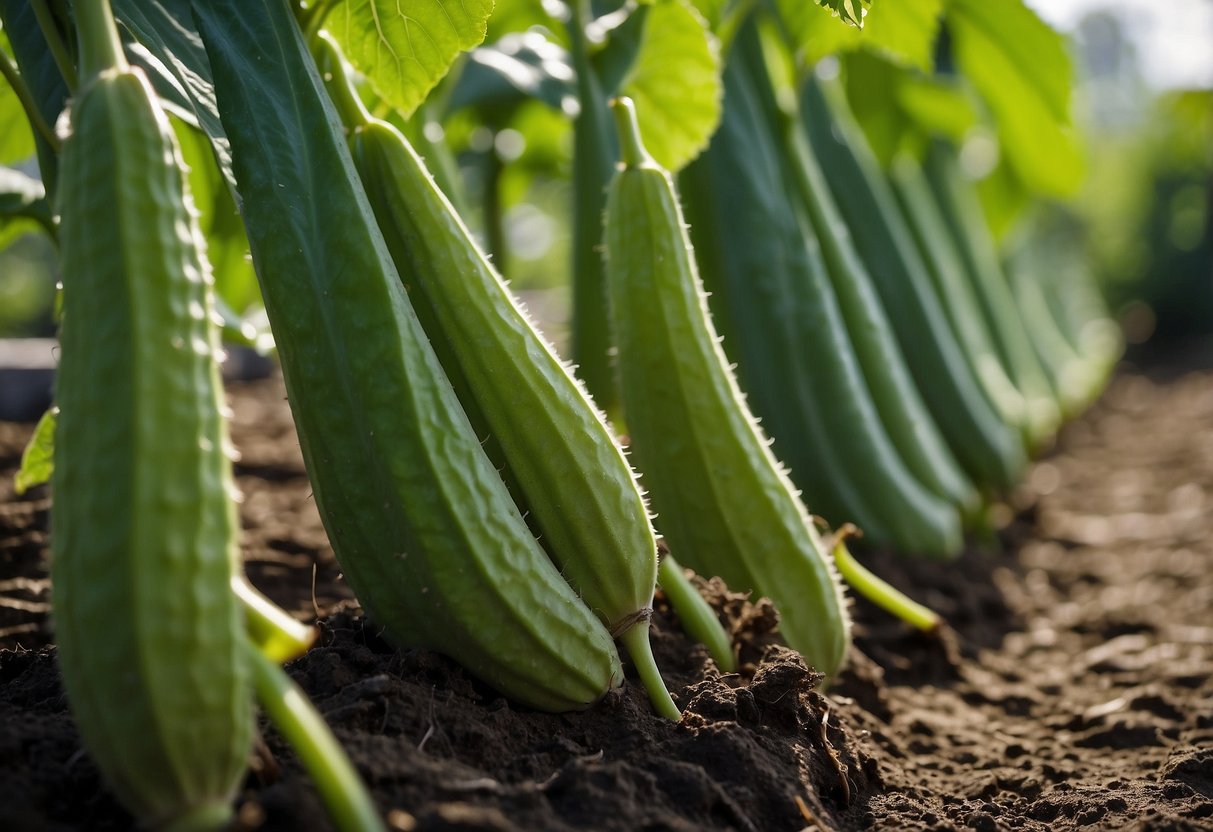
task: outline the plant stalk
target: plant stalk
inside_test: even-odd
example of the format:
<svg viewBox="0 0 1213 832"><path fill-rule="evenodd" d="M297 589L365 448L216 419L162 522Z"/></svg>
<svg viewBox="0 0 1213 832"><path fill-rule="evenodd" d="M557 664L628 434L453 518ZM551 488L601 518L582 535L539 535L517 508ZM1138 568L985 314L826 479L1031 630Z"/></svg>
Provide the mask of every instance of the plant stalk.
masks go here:
<svg viewBox="0 0 1213 832"><path fill-rule="evenodd" d="M334 825L342 832L379 832L385 829L374 802L350 760L319 713L281 667L266 656L249 640L243 642L251 666L258 699L268 717L291 745L314 781Z"/></svg>

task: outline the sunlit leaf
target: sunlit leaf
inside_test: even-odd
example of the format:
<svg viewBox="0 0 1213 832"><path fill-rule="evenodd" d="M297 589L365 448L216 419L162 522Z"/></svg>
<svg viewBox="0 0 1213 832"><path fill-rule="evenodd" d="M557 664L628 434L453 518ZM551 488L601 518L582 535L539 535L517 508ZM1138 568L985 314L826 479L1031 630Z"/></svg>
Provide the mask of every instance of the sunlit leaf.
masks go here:
<svg viewBox="0 0 1213 832"><path fill-rule="evenodd" d="M216 105L209 59L194 26L189 0L112 0L115 15L122 27L131 37L126 46L130 59L146 71L160 97L176 115L196 122L211 140L212 147L225 178L234 186L227 142Z"/></svg>
<svg viewBox="0 0 1213 832"><path fill-rule="evenodd" d="M49 481L53 472L53 459L54 437L58 408L51 408L41 417L30 440L23 453L20 467L15 476L14 483L14 490L17 495L21 495L31 488Z"/></svg>
<svg viewBox="0 0 1213 832"><path fill-rule="evenodd" d="M917 153L927 138L938 135L959 143L977 123L979 117L972 94L954 82L938 76L931 76L895 63L866 50L861 50L848 55L843 63L848 98L853 112L881 163L887 165L898 152L906 150Z"/></svg>
<svg viewBox="0 0 1213 832"><path fill-rule="evenodd" d="M493 8L493 0L417 0L406 5L392 0L346 0L329 13L324 25L339 42L347 59L368 78L379 96L404 114L410 114L445 75L458 55L480 44L485 38L488 20Z"/></svg>
<svg viewBox="0 0 1213 832"><path fill-rule="evenodd" d="M26 0L0 0L0 17L8 40L9 54L15 58L23 79L30 91L43 118L48 125L54 125L67 103L68 89L54 61L35 16L32 4ZM54 193L57 176L57 157L40 135L34 135L41 177L50 191Z"/></svg>
<svg viewBox="0 0 1213 832"><path fill-rule="evenodd" d="M692 7L678 0L664 0L649 8L638 57L619 91L635 100L642 136L649 151L659 163L671 171L676 171L693 159L706 145L719 122L722 96L721 66L718 48L703 19Z"/></svg>
<svg viewBox="0 0 1213 832"><path fill-rule="evenodd" d="M34 137L24 110L15 92L6 84L0 81L0 124L5 126L0 132L0 164L11 164L25 160L33 156L35 152Z"/></svg>
<svg viewBox="0 0 1213 832"><path fill-rule="evenodd" d="M929 71L933 64L933 49L939 26L943 0L885 0L873 6L865 18L866 26L861 30L852 26L842 26L822 7L799 0L777 0L776 5L790 38L810 64L828 56L861 48L870 49L893 61Z"/></svg>
<svg viewBox="0 0 1213 832"><path fill-rule="evenodd" d="M984 99L996 123L1005 159L1025 186L1033 192L1060 195L1072 193L1081 183L1083 167L1079 143L1070 120L1071 65L1062 36L1049 27L1019 0L951 0L947 15L956 64Z"/></svg>
<svg viewBox="0 0 1213 832"><path fill-rule="evenodd" d="M0 133L0 164L9 164L22 161L34 155L35 151L34 137L23 108L17 95L7 83L0 81L0 123L6 127ZM12 50L4 31L0 28L0 48L11 63Z"/></svg>
<svg viewBox="0 0 1213 832"><path fill-rule="evenodd" d="M832 15L849 24L858 28L863 26L867 9L871 4L871 0L816 0L819 6L830 11ZM897 2L897 0L885 0L885 2ZM806 1L804 5L809 5Z"/></svg>

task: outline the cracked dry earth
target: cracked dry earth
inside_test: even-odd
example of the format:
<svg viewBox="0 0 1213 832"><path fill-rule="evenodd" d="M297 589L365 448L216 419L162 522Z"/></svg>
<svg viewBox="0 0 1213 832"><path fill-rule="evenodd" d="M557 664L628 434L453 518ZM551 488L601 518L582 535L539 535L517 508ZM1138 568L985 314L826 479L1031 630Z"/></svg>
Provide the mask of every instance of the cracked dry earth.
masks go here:
<svg viewBox="0 0 1213 832"><path fill-rule="evenodd" d="M712 582L705 587L736 636L743 672L726 677L681 633L676 618L659 602L653 643L668 681L686 715L679 726L655 718L634 682L585 713L553 716L516 709L436 654L391 649L360 616L340 578L312 502L279 380L231 385L248 572L258 586L305 620L321 619L320 645L287 668L320 707L358 765L392 828L426 830L605 830L1094 829L1213 830L1213 374L1206 350L1124 365L1100 404L1067 428L1013 497L997 541L974 546L954 563L914 562L883 551L864 555L878 572L946 616L952 632L931 640L857 602L857 647L852 663L826 697L814 691L815 674L778 642L774 611ZM131 820L108 794L80 745L58 683L47 613L46 492L14 498L10 479L30 425L0 424L0 830L127 829ZM308 830L330 828L298 761L269 729L239 798L241 829Z"/></svg>

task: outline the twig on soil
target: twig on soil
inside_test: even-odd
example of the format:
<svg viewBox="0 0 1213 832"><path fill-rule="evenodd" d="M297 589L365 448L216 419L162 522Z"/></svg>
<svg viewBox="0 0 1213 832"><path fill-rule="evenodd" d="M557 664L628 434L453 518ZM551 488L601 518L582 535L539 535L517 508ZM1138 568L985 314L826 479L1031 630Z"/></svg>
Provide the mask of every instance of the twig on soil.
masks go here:
<svg viewBox="0 0 1213 832"><path fill-rule="evenodd" d="M851 791L848 773L848 768L841 760L828 735L829 720L831 713L830 707L826 703L821 723L820 733L823 744L839 778L841 786L841 800L843 807L849 807L851 800Z"/></svg>

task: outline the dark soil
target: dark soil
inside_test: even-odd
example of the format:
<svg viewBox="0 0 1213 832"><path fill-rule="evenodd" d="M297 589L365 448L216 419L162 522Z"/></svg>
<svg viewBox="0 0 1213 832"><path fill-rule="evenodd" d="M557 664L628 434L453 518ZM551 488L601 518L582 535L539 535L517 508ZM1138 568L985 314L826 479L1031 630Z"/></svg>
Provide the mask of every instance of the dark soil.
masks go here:
<svg viewBox="0 0 1213 832"><path fill-rule="evenodd" d="M660 664L686 716L678 726L656 718L634 682L585 713L554 716L518 710L435 653L392 650L364 622L342 583L312 502L279 381L232 385L248 573L261 589L323 632L318 646L287 668L320 708L356 762L393 828L428 830L1130 829L1213 830L1213 374L1187 355L1181 368L1152 361L1124 368L1092 412L1069 426L1014 498L998 540L949 563L908 562L882 552L866 556L879 572L944 615L953 630L940 639L921 636L859 602L854 660L827 697L814 692L815 674L777 641L770 605L708 587L741 646L742 672L723 677L659 602L654 641ZM126 829L131 820L109 795L80 744L57 680L47 614L46 492L14 498L10 479L30 426L0 423L0 780L0 830ZM242 829L326 830L325 815L298 761L269 729L239 801Z"/></svg>

